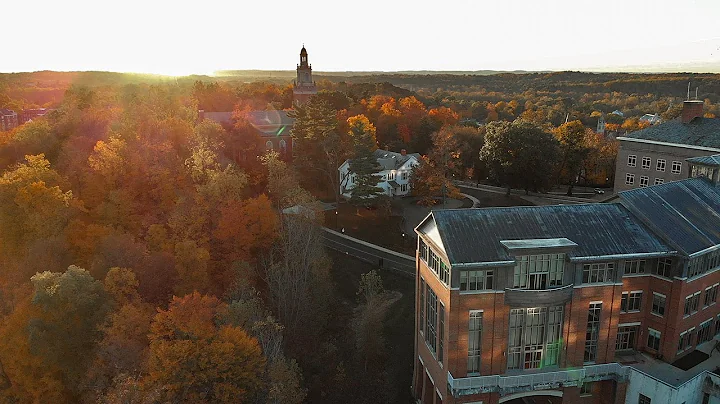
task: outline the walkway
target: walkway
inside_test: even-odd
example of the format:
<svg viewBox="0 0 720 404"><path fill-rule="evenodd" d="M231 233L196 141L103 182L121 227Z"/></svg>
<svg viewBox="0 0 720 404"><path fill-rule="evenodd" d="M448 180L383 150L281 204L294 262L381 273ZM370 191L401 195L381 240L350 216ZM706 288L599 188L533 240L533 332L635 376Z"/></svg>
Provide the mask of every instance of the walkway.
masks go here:
<svg viewBox="0 0 720 404"><path fill-rule="evenodd" d="M341 252L377 266L382 270L387 269L409 277L414 278L415 274L415 258L407 255L401 254L396 252L346 235L330 229L323 227L323 242L325 246L334 250Z"/></svg>

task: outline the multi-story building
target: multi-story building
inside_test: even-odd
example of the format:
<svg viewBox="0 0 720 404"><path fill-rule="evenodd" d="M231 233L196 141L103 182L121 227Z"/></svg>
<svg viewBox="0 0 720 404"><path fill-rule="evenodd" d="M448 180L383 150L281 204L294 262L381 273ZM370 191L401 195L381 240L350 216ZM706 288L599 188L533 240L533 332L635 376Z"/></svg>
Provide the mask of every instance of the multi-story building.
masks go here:
<svg viewBox="0 0 720 404"><path fill-rule="evenodd" d="M414 153L408 154L404 148L398 153L379 149L374 151L373 155L377 159L377 163L380 170L376 174L379 178L378 187L382 188L385 195L390 196L401 196L408 195L411 190L411 183L410 179L413 168L419 165L420 157L419 153ZM355 180L356 176L350 170L350 160L346 160L338 169L339 173L339 178L340 194L348 198L351 196L351 191L355 186Z"/></svg>
<svg viewBox="0 0 720 404"><path fill-rule="evenodd" d="M720 305L716 304L720 278L720 188L714 172L707 178L693 178L620 193L618 203L450 210L435 210L415 228L419 237L417 255L414 395L423 403L505 403L540 395L544 403L699 403L705 394L720 397L720 378L708 374L720 363L720 353L712 355L712 340L720 331ZM679 369L703 358L702 365Z"/></svg>
<svg viewBox="0 0 720 404"><path fill-rule="evenodd" d="M687 178L689 174L688 166L685 162L686 159L720 152L720 118L703 118L703 101L695 100L684 101L682 114L678 119L658 124L617 138L621 142L617 158L614 186L616 192Z"/></svg>
<svg viewBox="0 0 720 404"><path fill-rule="evenodd" d="M8 131L18 126L18 117L17 113L11 110L7 109L0 109L0 131Z"/></svg>

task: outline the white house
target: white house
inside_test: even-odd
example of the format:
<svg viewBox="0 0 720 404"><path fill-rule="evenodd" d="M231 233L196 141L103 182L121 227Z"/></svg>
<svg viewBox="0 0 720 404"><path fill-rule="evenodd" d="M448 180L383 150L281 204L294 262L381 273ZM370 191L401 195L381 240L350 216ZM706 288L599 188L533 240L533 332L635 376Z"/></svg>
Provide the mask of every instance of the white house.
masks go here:
<svg viewBox="0 0 720 404"><path fill-rule="evenodd" d="M374 153L378 163L382 169L377 175L382 176L378 186L383 189L385 194L389 196L398 196L407 195L410 191L410 174L413 167L419 165L420 155L417 153L407 154L404 148L400 153L377 149ZM338 169L340 182L340 194L346 197L350 198L350 190L355 186L354 181L355 175L349 172L350 164L350 160L346 160Z"/></svg>

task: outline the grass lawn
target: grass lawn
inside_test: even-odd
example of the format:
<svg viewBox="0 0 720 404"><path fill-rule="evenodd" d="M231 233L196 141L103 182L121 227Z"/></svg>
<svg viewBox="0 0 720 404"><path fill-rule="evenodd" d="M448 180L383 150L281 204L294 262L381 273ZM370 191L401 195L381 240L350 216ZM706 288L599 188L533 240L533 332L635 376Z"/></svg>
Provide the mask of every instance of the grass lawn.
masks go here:
<svg viewBox="0 0 720 404"><path fill-rule="evenodd" d="M403 295L390 309L384 323L384 334L386 346L386 367L391 386L395 387L393 394L396 398L391 402L398 403L411 403L410 386L412 382L414 349L413 342L414 318L414 281L407 277L387 271L381 273L385 289L399 292ZM336 299L343 308L340 312L348 314L346 318L335 316L332 321L337 327L333 327L338 333L347 332L352 335L347 328L351 321L353 311L359 302L356 293L359 285L360 275L376 268L375 266L343 254L328 249L328 253L333 260L332 277L335 284ZM353 344L352 338L345 338L346 343ZM348 349L354 349L351 345Z"/></svg>
<svg viewBox="0 0 720 404"><path fill-rule="evenodd" d="M340 203L336 215L334 210L325 211L325 225L329 228L339 231L344 228L345 234L395 251L414 256L415 244L411 236L406 234L403 238L402 217L397 215L386 216L379 210L371 210L363 208L356 209L356 207L348 203Z"/></svg>

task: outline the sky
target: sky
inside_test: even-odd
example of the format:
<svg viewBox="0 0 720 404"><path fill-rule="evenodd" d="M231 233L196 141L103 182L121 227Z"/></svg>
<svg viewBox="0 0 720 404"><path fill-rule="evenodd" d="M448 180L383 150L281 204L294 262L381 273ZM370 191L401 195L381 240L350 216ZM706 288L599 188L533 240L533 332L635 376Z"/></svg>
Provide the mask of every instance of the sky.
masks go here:
<svg viewBox="0 0 720 404"><path fill-rule="evenodd" d="M0 26L0 36L18 46L0 57L0 72L51 70L67 71L94 70L182 75L194 73L205 74L224 69L293 70L299 59L299 50L305 43L314 71L383 71L428 70L463 71L487 70L720 71L720 0L474 0L416 1L394 0L365 0L356 2L285 0L205 0L192 2L161 0L35 0L31 2L10 1L3 5L3 20Z"/></svg>

